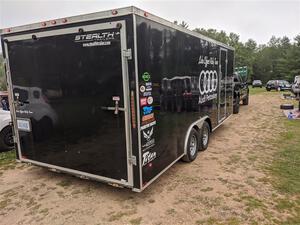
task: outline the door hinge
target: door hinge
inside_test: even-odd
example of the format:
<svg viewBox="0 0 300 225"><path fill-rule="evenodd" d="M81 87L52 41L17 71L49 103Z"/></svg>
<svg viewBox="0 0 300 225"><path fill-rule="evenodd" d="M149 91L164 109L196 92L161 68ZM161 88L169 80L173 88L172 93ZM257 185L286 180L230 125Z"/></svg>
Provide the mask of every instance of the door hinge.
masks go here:
<svg viewBox="0 0 300 225"><path fill-rule="evenodd" d="M132 156L128 158L129 163L133 165L136 165L137 164L136 160L136 156Z"/></svg>
<svg viewBox="0 0 300 225"><path fill-rule="evenodd" d="M125 49L127 50L123 50L123 56L127 58L129 60L133 59L132 58L132 53L131 49Z"/></svg>
<svg viewBox="0 0 300 225"><path fill-rule="evenodd" d="M15 136L13 136L13 142L16 143L17 143L17 137Z"/></svg>
<svg viewBox="0 0 300 225"><path fill-rule="evenodd" d="M8 65L7 64L7 60L8 62L7 58L4 58L3 63L4 66Z"/></svg>

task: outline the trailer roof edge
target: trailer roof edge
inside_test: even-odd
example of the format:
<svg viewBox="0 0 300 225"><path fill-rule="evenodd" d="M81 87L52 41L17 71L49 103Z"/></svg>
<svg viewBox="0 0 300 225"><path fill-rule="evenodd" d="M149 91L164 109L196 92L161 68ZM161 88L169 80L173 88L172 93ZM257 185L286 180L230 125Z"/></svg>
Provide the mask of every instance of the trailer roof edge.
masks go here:
<svg viewBox="0 0 300 225"><path fill-rule="evenodd" d="M221 46L232 50L236 50L234 48L216 40L208 37L199 33L185 28L179 25L173 23L167 20L134 6L128 6L130 7L125 7L91 13L78 15L79 16L73 16L55 19L44 21L8 28L0 29L0 35L8 35L25 31L38 29L48 27L58 27L66 24L65 20L69 24L80 22L105 18L110 18L132 14L147 18L151 20L170 27L193 36L203 39ZM117 14L113 14L116 10Z"/></svg>
<svg viewBox="0 0 300 225"><path fill-rule="evenodd" d="M86 21L99 19L110 18L121 16L128 15L133 13L134 7L132 6L128 6L130 7L125 7L108 10L103 11L84 14L81 14L76 16L72 16L59 18L43 21L36 22L34 23L11 27L0 29L0 35L8 35L21 32L26 31L44 28L55 27L59 27L63 25L81 22L85 22ZM62 23L65 18L68 22ZM113 14L114 12L115 10L118 14ZM42 26L45 25L42 23L46 23L46 26ZM52 22L55 21L55 23Z"/></svg>
<svg viewBox="0 0 300 225"><path fill-rule="evenodd" d="M143 10L137 7L133 6L132 5L133 11L134 9L133 13L140 16L145 17L151 20L167 26L171 27L175 29L191 35L214 43L226 48L233 50L235 50L236 49L231 46L227 45L221 42L206 36L199 33L195 31L191 30L190 30L167 20ZM145 14L146 12L146 16Z"/></svg>

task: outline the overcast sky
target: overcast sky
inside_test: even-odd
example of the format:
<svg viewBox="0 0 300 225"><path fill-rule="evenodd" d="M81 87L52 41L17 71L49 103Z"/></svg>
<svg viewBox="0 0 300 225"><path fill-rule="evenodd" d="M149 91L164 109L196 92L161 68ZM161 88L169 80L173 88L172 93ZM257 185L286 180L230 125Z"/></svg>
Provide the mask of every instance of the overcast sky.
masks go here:
<svg viewBox="0 0 300 225"><path fill-rule="evenodd" d="M240 35L240 39L244 42L250 38L260 43L267 43L272 35L280 37L285 35L292 39L300 32L300 0L274 1L234 0L229 1L223 0L201 1L174 1L142 0L131 1L127 0L111 1L102 0L102 1L81 0L76 1L72 0L49 1L49 0L32 1L20 0L0 0L0 28L10 27L52 19L99 11L121 7L133 5L170 21L186 21L191 29L198 27L205 28L214 28L218 30L224 30L227 32L234 32Z"/></svg>

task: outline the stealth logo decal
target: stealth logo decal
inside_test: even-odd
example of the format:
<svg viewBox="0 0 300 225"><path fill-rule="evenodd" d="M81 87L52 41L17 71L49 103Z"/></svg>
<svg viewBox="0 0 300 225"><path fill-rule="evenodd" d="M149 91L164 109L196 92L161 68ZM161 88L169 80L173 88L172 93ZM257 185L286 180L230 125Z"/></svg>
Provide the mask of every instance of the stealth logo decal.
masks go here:
<svg viewBox="0 0 300 225"><path fill-rule="evenodd" d="M116 38L120 36L120 32L116 32L112 31L110 32L106 32L92 33L75 35L74 40L77 43L82 43L82 46L85 47L89 47L104 46L111 45L111 41L116 39Z"/></svg>
<svg viewBox="0 0 300 225"><path fill-rule="evenodd" d="M79 42L94 41L104 41L111 40L115 39L115 36L120 34L120 32L103 32L101 33L94 33L78 35L75 36L75 42Z"/></svg>

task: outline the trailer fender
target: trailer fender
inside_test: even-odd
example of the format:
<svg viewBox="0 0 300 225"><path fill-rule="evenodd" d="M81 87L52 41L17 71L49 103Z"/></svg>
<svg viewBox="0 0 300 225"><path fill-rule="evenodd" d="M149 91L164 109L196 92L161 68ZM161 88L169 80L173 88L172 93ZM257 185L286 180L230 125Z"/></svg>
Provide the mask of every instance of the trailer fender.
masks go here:
<svg viewBox="0 0 300 225"><path fill-rule="evenodd" d="M192 129L193 128L194 128L198 131L200 131L200 129L201 129L204 122L205 121L207 121L210 126L210 130L212 131L211 122L209 117L207 116L205 116L201 118L190 125L186 133L184 141L184 153L186 156L187 152L187 144L190 133Z"/></svg>

